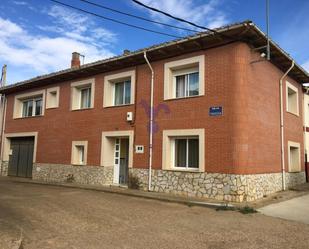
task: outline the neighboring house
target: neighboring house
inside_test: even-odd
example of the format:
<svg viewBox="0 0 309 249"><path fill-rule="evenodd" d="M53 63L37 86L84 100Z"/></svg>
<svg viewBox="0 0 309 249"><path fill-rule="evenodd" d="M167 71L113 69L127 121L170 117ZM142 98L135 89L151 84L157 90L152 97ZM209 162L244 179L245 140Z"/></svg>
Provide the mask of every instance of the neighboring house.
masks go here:
<svg viewBox="0 0 309 249"><path fill-rule="evenodd" d="M309 82L309 74L296 64L283 80L283 120L283 151L281 151L280 108L280 79L291 66L292 58L271 41L271 62L262 58L261 53L266 51L266 37L250 20L218 29L216 33L203 33L85 65L79 66L78 54L73 53L71 69L45 75L1 88L0 92L6 96L5 124L1 155L2 165L1 169L2 175L21 176L50 182L71 181L84 184L117 185L127 185L153 191L239 202L255 200L271 193L305 182L304 164L303 105L302 83ZM154 73L153 90L154 113L153 133L149 132L152 72L145 58L149 60ZM152 148L149 143L153 137Z"/></svg>

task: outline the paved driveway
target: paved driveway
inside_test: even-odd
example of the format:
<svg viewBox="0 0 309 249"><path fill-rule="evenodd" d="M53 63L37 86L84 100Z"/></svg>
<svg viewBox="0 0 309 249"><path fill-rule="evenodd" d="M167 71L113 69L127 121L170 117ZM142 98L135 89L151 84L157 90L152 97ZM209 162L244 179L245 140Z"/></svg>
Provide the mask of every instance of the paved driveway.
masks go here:
<svg viewBox="0 0 309 249"><path fill-rule="evenodd" d="M309 225L265 216L261 214L253 214L245 215L232 211L216 211L212 209L200 207L192 207L176 204L93 191L52 186L10 182L5 178L0 178L0 248L7 249L12 248L12 240L18 240L22 231L24 249L71 248L91 249L112 248L151 248L159 249L172 248L234 249L243 248L247 249L266 248L287 248L308 249L309 241Z"/></svg>
<svg viewBox="0 0 309 249"><path fill-rule="evenodd" d="M259 209L260 212L266 215L285 219L290 220L296 221L304 223L309 224L309 194L304 196L285 201L267 206Z"/></svg>

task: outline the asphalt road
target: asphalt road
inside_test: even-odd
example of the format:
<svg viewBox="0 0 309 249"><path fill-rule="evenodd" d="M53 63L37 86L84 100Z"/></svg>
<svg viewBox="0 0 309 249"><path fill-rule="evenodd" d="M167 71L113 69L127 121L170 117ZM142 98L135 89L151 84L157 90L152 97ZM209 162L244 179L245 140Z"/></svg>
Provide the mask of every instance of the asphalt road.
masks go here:
<svg viewBox="0 0 309 249"><path fill-rule="evenodd" d="M16 245L15 241L22 237L24 249L67 248L95 249L100 248L163 248L208 248L217 249L226 248L230 249L243 248L279 248L308 248L309 242L309 225L265 216L261 214L252 214L246 215L233 211L217 211L212 209L200 207L192 207L176 204L87 190L75 189L61 187L10 182L5 178L0 178L0 248L9 249Z"/></svg>

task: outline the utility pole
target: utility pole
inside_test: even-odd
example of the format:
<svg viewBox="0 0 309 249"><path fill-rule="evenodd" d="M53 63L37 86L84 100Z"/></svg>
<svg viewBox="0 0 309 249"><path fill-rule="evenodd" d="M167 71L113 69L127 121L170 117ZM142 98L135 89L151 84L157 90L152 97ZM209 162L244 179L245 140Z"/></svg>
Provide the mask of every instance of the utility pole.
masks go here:
<svg viewBox="0 0 309 249"><path fill-rule="evenodd" d="M266 0L266 19L267 35L267 59L269 62L270 58L270 45L269 30L269 0Z"/></svg>

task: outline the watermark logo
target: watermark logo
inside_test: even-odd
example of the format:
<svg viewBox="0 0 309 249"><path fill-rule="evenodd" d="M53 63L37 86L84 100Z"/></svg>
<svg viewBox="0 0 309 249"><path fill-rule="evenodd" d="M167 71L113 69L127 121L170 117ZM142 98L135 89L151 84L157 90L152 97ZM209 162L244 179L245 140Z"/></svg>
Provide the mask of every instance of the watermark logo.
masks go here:
<svg viewBox="0 0 309 249"><path fill-rule="evenodd" d="M158 116L160 112L164 112L166 114L170 114L170 112L171 112L169 108L166 104L162 104L162 103L155 106L153 106L153 129L152 133L155 133L159 131L159 126L157 122L155 120L157 116ZM147 116L150 117L150 114L151 108L149 104L146 100L141 100L139 104L140 105L142 106ZM148 121L148 132L150 129L150 125Z"/></svg>

